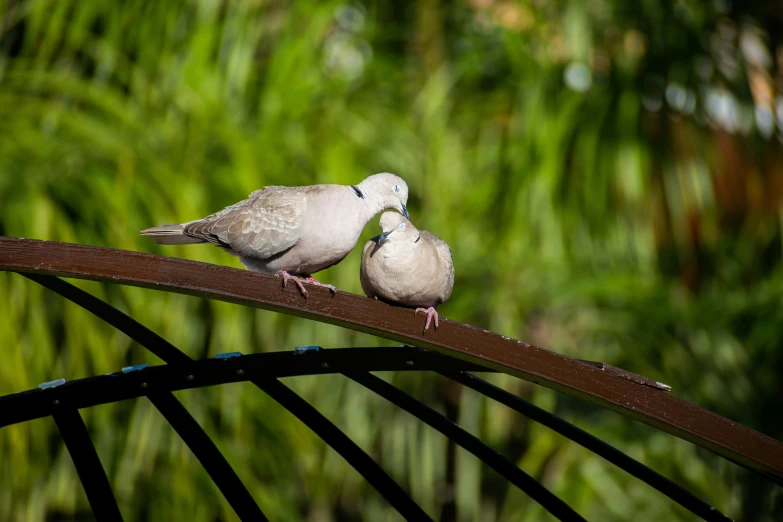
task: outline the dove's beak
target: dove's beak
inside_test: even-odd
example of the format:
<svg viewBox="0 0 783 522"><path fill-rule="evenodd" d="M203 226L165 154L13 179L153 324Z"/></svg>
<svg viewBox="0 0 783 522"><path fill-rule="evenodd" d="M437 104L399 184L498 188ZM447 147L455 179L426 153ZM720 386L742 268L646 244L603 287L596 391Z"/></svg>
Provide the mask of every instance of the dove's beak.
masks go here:
<svg viewBox="0 0 783 522"><path fill-rule="evenodd" d="M398 230L404 229L405 225L404 223L400 223L399 225L391 230L384 232L378 236L377 235L378 239L377 244L378 246L382 245L385 240L394 232Z"/></svg>
<svg viewBox="0 0 783 522"><path fill-rule="evenodd" d="M401 212L404 217L409 220L410 218L407 208L405 204L401 202Z"/></svg>

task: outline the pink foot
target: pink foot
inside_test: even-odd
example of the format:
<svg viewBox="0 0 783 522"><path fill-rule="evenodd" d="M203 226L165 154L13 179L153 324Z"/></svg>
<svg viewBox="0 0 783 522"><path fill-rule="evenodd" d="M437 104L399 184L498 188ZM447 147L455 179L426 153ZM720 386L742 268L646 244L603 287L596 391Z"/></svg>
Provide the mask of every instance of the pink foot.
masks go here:
<svg viewBox="0 0 783 522"><path fill-rule="evenodd" d="M328 288L334 295L336 291L336 287L332 285L322 283L317 280L311 275L307 275L304 277L304 281L315 286L319 286L321 287Z"/></svg>
<svg viewBox="0 0 783 522"><path fill-rule="evenodd" d="M423 332L426 332L430 325L434 316L435 331L438 327L438 314L434 307L424 308L420 307L415 309L414 315L417 315L420 311L427 314L427 318Z"/></svg>
<svg viewBox="0 0 783 522"><path fill-rule="evenodd" d="M283 288L285 288L288 281L291 280L297 285L301 293L306 299L308 294L303 284L299 279L300 278L290 275L286 270L281 270L280 273L283 279L282 284Z"/></svg>

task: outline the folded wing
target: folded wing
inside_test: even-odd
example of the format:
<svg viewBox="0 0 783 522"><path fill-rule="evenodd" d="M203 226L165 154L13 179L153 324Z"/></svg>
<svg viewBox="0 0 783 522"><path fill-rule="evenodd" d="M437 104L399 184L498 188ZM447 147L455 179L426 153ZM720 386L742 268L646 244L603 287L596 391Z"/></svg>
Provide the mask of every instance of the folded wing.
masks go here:
<svg viewBox="0 0 783 522"><path fill-rule="evenodd" d="M298 187L268 187L251 194L248 199L241 201L205 218L184 224L184 233L188 236L205 240L243 257L264 260L284 252L295 246L300 239L302 223L307 202L306 193Z"/></svg>

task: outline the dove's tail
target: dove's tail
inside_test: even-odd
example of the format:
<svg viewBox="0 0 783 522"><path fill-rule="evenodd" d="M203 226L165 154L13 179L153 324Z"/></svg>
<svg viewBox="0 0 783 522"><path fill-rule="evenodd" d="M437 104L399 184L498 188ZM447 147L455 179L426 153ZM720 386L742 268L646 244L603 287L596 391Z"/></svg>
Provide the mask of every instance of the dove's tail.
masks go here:
<svg viewBox="0 0 783 522"><path fill-rule="evenodd" d="M168 245L191 244L204 243L205 240L185 235L183 225L179 224L177 225L165 225L149 228L141 231L140 235L151 237L156 243Z"/></svg>

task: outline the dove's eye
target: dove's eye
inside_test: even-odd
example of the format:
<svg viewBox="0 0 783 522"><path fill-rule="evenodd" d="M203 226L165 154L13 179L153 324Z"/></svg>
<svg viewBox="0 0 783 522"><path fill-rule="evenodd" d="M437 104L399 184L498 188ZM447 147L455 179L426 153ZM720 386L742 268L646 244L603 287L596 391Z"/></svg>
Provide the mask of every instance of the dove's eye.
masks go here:
<svg viewBox="0 0 783 522"><path fill-rule="evenodd" d="M399 193L400 190L399 185L395 184L393 187L393 189L395 193Z"/></svg>

